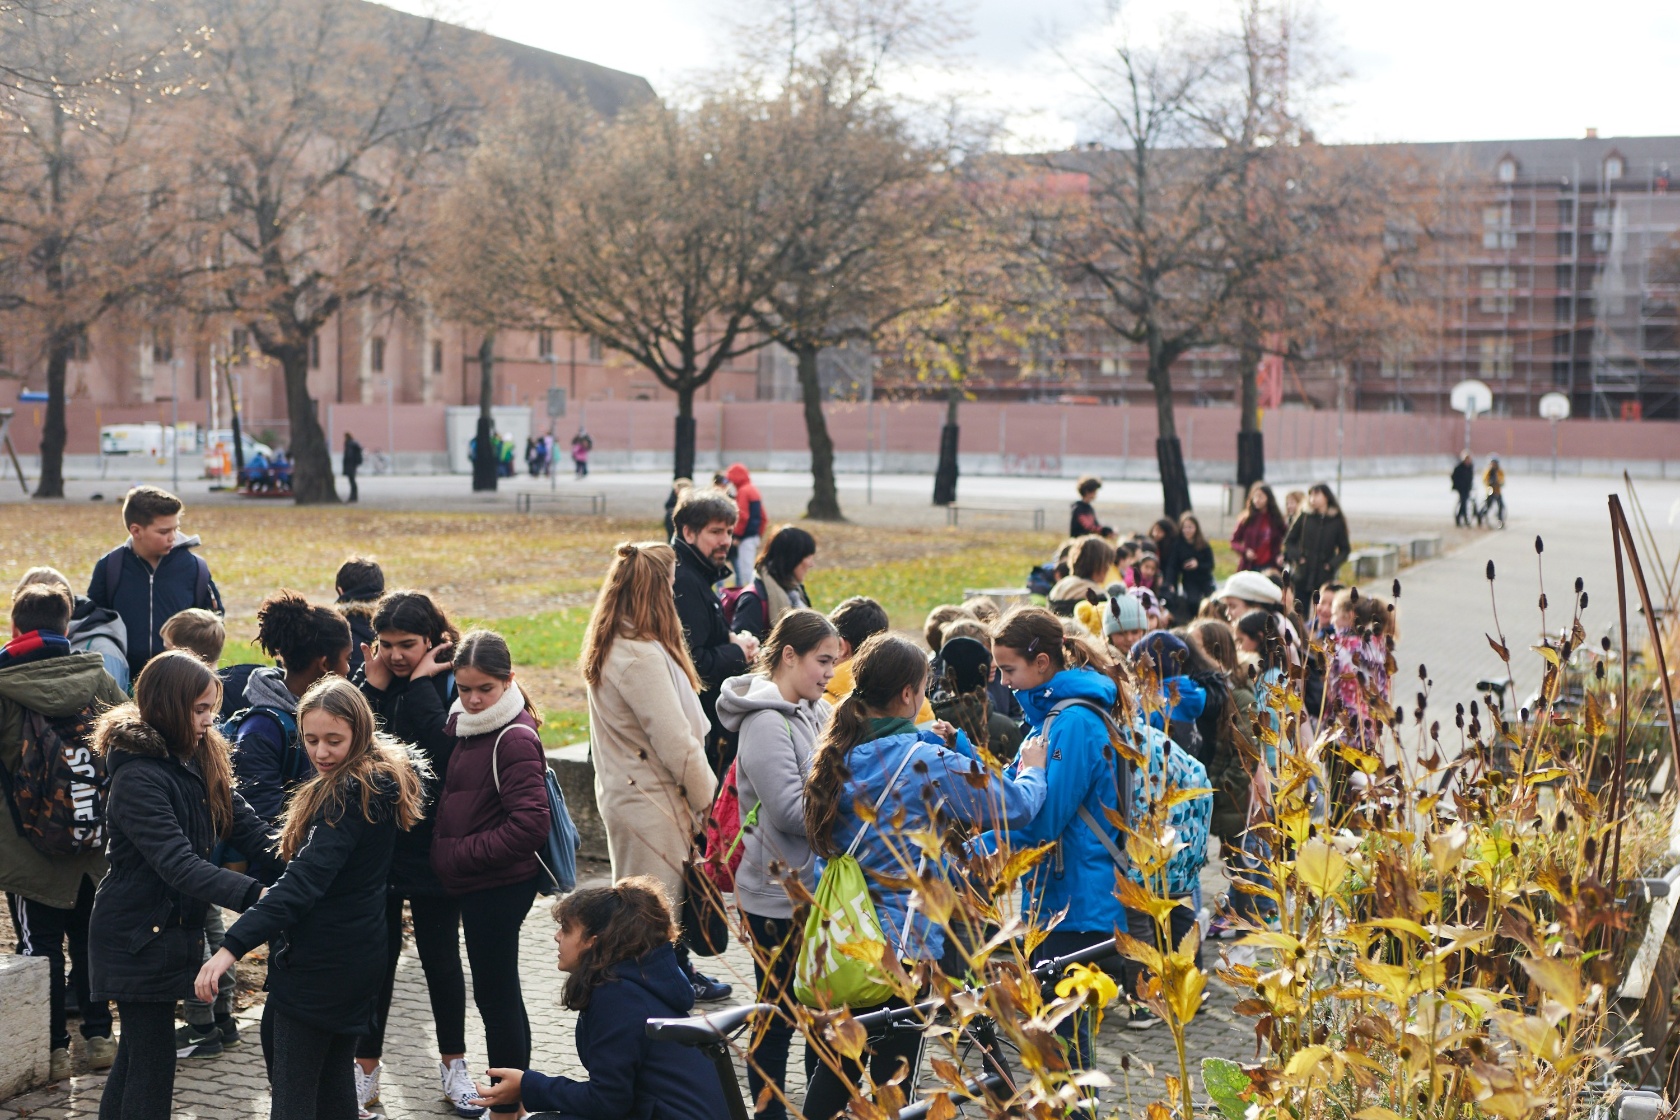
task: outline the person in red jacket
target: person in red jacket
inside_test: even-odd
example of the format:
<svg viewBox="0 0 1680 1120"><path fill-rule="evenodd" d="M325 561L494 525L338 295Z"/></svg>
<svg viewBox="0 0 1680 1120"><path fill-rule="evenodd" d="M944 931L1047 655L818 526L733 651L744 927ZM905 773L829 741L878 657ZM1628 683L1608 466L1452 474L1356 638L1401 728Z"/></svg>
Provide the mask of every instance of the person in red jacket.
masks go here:
<svg viewBox="0 0 1680 1120"><path fill-rule="evenodd" d="M1238 569L1260 571L1278 565L1287 526L1271 489L1265 482L1255 482L1250 489L1246 505L1233 532L1231 544L1238 557Z"/></svg>
<svg viewBox="0 0 1680 1120"><path fill-rule="evenodd" d="M734 586L742 587L750 585L753 579L757 554L762 541L764 527L768 520L760 492L743 463L736 462L730 466L725 475L734 490L738 513L733 532L737 548L733 582Z"/></svg>
<svg viewBox="0 0 1680 1120"><path fill-rule="evenodd" d="M516 683L508 643L494 631L478 630L465 634L456 647L453 666L458 693L446 729L457 738L439 803L431 851L432 865L445 889L459 898L475 1002L484 1024L488 1065L494 1068L525 1068L530 1064L530 1027L522 995L519 971L519 929L546 877L537 854L550 830L550 818L544 774L546 763L538 735L539 717ZM491 1111L513 1113L518 1106L495 1105Z"/></svg>

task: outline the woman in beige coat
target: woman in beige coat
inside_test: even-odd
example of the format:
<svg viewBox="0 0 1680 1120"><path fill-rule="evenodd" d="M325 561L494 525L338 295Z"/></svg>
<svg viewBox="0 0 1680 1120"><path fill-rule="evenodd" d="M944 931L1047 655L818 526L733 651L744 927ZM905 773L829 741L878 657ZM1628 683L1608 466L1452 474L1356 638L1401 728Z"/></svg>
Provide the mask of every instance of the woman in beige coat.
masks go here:
<svg viewBox="0 0 1680 1120"><path fill-rule="evenodd" d="M614 880L642 874L662 882L676 910L684 897L682 869L716 792L716 779L703 752L708 723L698 698L700 683L687 650L672 591L677 555L668 543L620 543L602 587L584 639L580 660L587 688L596 799L607 837ZM725 998L728 987L695 974L697 995L703 982L723 991L705 998Z"/></svg>

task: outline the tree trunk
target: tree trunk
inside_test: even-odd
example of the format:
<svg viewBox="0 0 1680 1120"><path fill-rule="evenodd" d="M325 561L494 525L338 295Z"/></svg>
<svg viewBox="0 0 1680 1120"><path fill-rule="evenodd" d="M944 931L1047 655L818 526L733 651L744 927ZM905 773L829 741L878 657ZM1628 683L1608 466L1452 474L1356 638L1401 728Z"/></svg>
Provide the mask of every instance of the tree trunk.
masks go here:
<svg viewBox="0 0 1680 1120"><path fill-rule="evenodd" d="M798 379L801 387L811 460L813 491L806 513L807 519L823 521L844 521L839 504L834 469L834 447L822 409L821 390L818 375L817 348L796 349Z"/></svg>
<svg viewBox="0 0 1680 1120"><path fill-rule="evenodd" d="M693 403L696 386L685 377L683 386L677 393L678 409L674 424L674 443L673 478L693 478L696 455L696 422L693 416Z"/></svg>
<svg viewBox="0 0 1680 1120"><path fill-rule="evenodd" d="M223 372L228 389L233 447L233 456L236 473L235 478L236 489L245 466L242 438L241 411L241 403L234 387L234 377L228 364L224 361Z"/></svg>
<svg viewBox="0 0 1680 1120"><path fill-rule="evenodd" d="M472 488L474 492L495 492L498 487L498 466L494 440L494 428L492 410L494 387L494 357L495 331L485 331L478 352L480 371L479 415L476 426L472 476Z"/></svg>
<svg viewBox="0 0 1680 1120"><path fill-rule="evenodd" d="M316 414L316 403L310 395L308 384L308 344L305 340L297 344L280 347L278 354L271 354L280 362L285 380L290 432L290 449L294 498L298 505L337 503L339 499L336 490L330 452Z"/></svg>
<svg viewBox="0 0 1680 1120"><path fill-rule="evenodd" d="M1164 355L1151 338L1149 346L1149 379L1153 388L1157 409L1158 437L1156 442L1162 489L1164 515L1175 519L1191 506L1180 441L1177 436L1170 373L1171 360Z"/></svg>
<svg viewBox="0 0 1680 1120"><path fill-rule="evenodd" d="M63 471L63 458L67 440L66 407L66 370L72 347L73 332L58 330L50 339L47 360L47 382L48 400L40 447L41 459L41 475L34 498L64 498Z"/></svg>
<svg viewBox="0 0 1680 1120"><path fill-rule="evenodd" d="M946 421L941 432L939 456L934 484L933 505L947 506L956 501L959 470L958 465L959 435L958 412L962 389L954 381L948 389Z"/></svg>
<svg viewBox="0 0 1680 1120"><path fill-rule="evenodd" d="M1250 318L1246 318L1242 325L1239 350L1240 392L1240 426L1237 438L1237 483L1244 493L1255 483L1264 479L1264 455L1258 395L1258 365L1265 356L1260 341L1259 326Z"/></svg>

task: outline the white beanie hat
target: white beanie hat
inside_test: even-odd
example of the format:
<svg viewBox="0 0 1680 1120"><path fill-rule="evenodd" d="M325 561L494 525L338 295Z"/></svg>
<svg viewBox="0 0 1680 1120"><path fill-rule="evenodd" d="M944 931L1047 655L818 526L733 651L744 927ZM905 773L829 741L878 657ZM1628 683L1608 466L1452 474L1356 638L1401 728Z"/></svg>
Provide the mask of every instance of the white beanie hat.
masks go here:
<svg viewBox="0 0 1680 1120"><path fill-rule="evenodd" d="M1283 599L1282 591L1272 580L1256 571L1239 571L1228 578L1225 584L1216 594L1217 598L1233 598L1259 604L1281 604Z"/></svg>
<svg viewBox="0 0 1680 1120"><path fill-rule="evenodd" d="M1149 625L1144 608L1140 601L1129 593L1122 593L1111 597L1103 618L1103 632L1105 637L1121 632L1147 630Z"/></svg>

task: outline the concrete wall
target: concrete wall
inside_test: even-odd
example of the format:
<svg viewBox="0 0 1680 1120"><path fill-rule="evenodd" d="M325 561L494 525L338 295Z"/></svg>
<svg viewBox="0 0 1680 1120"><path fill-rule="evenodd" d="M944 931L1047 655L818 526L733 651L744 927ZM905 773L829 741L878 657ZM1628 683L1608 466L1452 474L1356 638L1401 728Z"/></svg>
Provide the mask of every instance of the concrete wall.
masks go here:
<svg viewBox="0 0 1680 1120"><path fill-rule="evenodd" d="M0 1048L0 1100L5 1100L45 1084L50 1073L49 1000L49 965L47 959L0 954L0 1022L5 1025L5 1039Z"/></svg>

